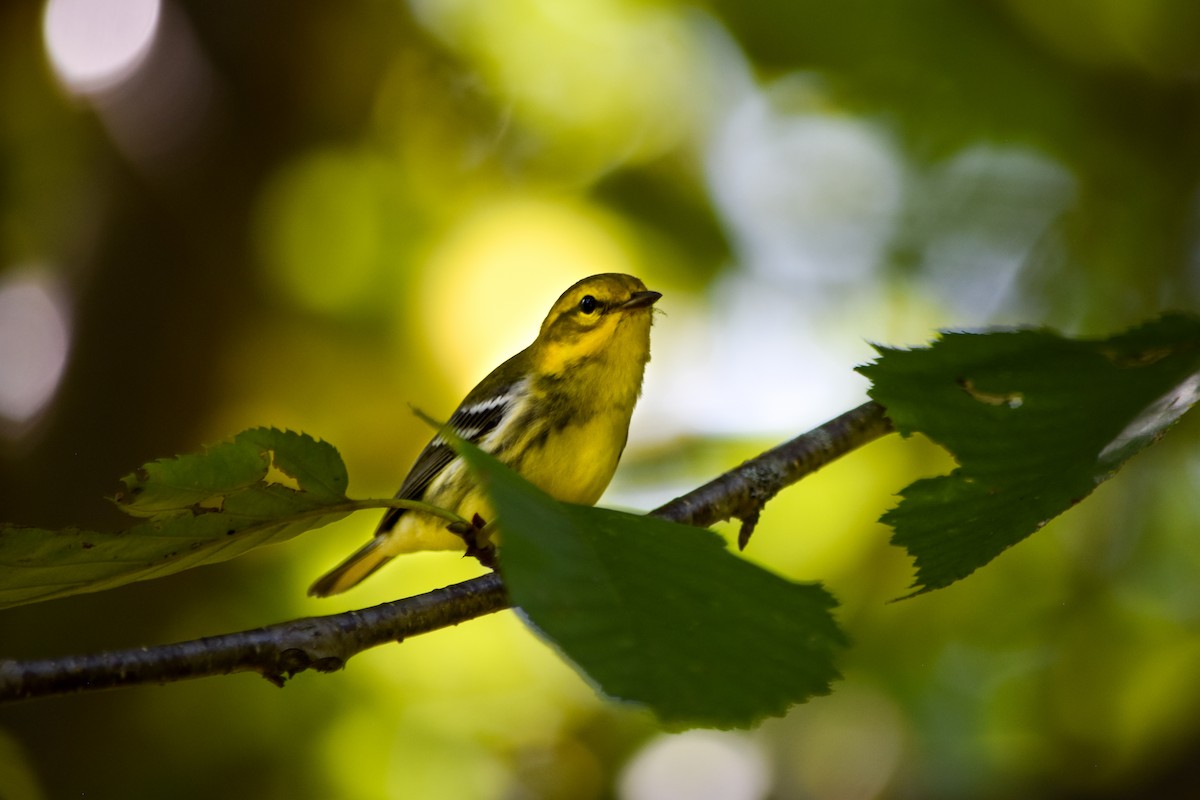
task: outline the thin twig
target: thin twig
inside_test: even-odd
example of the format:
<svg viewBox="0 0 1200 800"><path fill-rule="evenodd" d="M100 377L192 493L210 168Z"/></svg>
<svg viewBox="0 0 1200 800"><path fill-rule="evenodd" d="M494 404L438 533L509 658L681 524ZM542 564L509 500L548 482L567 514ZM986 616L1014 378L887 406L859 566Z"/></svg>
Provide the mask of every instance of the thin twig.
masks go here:
<svg viewBox="0 0 1200 800"><path fill-rule="evenodd" d="M650 513L676 522L705 527L722 520L737 518L744 521L738 544L745 548L763 506L782 489L851 451L894 430L884 408L876 402L868 402L812 430L761 454L694 490L666 504Z"/></svg>
<svg viewBox="0 0 1200 800"><path fill-rule="evenodd" d="M0 660L0 703L68 693L252 671L279 685L294 674L310 669L325 672L341 669L351 656L377 645L444 628L511 607L501 576L493 573L434 591L361 610L301 619L248 631L208 637L180 643L86 655L28 661ZM667 520L701 526L736 516L744 521L743 539L765 503L780 490L831 461L893 430L882 406L869 402L757 457L650 513Z"/></svg>
<svg viewBox="0 0 1200 800"><path fill-rule="evenodd" d="M506 592L496 572L476 579L382 605L326 616L305 618L248 631L202 638L180 643L50 659L24 661L0 660L0 703L43 696L252 671L256 671L277 685L283 685L285 678L310 668L324 672L339 670L352 655L378 645L446 627L510 607Z"/></svg>

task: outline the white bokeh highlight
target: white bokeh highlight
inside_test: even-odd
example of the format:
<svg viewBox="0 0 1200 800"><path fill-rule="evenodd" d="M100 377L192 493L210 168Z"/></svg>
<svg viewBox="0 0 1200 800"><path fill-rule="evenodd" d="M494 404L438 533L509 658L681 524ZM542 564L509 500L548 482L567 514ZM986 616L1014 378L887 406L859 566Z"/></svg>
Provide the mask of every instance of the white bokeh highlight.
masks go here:
<svg viewBox="0 0 1200 800"><path fill-rule="evenodd" d="M1036 270L1038 250L1052 240L1057 222L1077 201L1077 179L1059 163L1034 151L1019 147L978 144L960 151L922 175L912 203L915 211L906 235L921 243L920 260L927 287L956 313L953 322L969 327L1010 321L1003 316L1019 294L1019 282L1024 272Z"/></svg>
<svg viewBox="0 0 1200 800"><path fill-rule="evenodd" d="M633 757L619 778L618 797L624 800L758 800L768 796L771 780L766 759L755 743L741 734L697 730L675 735L663 736L652 741Z"/></svg>
<svg viewBox="0 0 1200 800"><path fill-rule="evenodd" d="M43 36L47 52L56 75L68 90L77 94L93 94L114 88L133 74L143 62L153 46L161 9L160 0L48 0L43 14Z"/></svg>
<svg viewBox="0 0 1200 800"><path fill-rule="evenodd" d="M70 317L65 300L53 281L35 272L21 272L0 280L0 421L19 426L29 422L39 414L54 397L67 362L70 340Z"/></svg>
<svg viewBox="0 0 1200 800"><path fill-rule="evenodd" d="M727 115L717 123L705 154L705 169L712 196L733 243L740 265L766 277L811 288L856 286L876 276L893 235L904 195L905 177L902 159L885 130L864 119L829 111L819 83L804 75L792 75L763 89L752 88L730 107Z"/></svg>

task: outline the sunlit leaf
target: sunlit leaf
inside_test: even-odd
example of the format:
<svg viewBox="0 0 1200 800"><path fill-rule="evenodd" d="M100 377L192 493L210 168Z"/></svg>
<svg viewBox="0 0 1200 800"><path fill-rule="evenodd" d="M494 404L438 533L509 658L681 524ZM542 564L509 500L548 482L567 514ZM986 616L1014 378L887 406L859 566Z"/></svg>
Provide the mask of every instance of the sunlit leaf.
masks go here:
<svg viewBox="0 0 1200 800"><path fill-rule="evenodd" d="M245 430L232 440L207 447L203 452L149 462L121 480L125 487L115 498L118 506L128 514L153 518L176 515L181 512L202 513L224 509L232 499L242 513L256 514L261 518L279 515L266 507L255 508L256 504L282 504L302 508L318 503L342 502L348 482L347 473L335 447L305 434L266 428Z"/></svg>
<svg viewBox="0 0 1200 800"><path fill-rule="evenodd" d="M53 530L13 526L0 527L0 607L101 590L232 558L253 548L283 540L342 518L351 511L345 505L346 470L334 447L302 434L262 428L243 432L232 441L209 447L205 452L152 462L124 479L125 489L117 499L118 506L147 520L115 534L73 529Z"/></svg>
<svg viewBox="0 0 1200 800"><path fill-rule="evenodd" d="M870 395L885 406L897 429L906 436L919 431L948 449L961 465L949 475L919 480L902 491L903 501L882 518L895 529L893 542L906 548L916 561L918 593L947 585L973 572L1090 494L1097 485L1112 476L1126 460L1159 437L1200 398L1200 318L1174 314L1108 339L1070 340L1048 330L1019 330L984 333L948 333L928 348L901 350L879 347L880 359L859 370L874 382Z"/></svg>
<svg viewBox="0 0 1200 800"><path fill-rule="evenodd" d="M836 602L820 585L792 583L730 553L716 534L654 518L557 502L478 450L463 446L469 462L484 477L502 523L502 569L513 600L533 626L610 697L648 706L666 724L742 728L829 690L830 682L838 677L832 658L845 639L831 616Z"/></svg>

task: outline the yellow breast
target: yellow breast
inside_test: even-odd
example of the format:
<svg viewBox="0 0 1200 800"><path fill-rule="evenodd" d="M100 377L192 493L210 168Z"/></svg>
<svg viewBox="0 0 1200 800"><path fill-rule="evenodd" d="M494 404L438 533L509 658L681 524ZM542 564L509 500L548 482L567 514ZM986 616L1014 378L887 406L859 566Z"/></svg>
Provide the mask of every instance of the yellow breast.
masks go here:
<svg viewBox="0 0 1200 800"><path fill-rule="evenodd" d="M629 421L628 415L617 411L597 415L583 424L567 426L546 437L539 450L529 455L518 468L525 478L556 499L567 502L591 505L597 501L607 487L615 471L622 448L601 444L616 441L623 445Z"/></svg>

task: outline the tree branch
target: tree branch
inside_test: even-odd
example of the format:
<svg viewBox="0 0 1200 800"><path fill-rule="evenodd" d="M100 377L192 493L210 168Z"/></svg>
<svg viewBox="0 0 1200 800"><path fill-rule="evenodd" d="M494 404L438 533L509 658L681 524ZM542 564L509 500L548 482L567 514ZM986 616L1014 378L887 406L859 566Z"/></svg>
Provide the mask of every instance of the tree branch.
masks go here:
<svg viewBox="0 0 1200 800"><path fill-rule="evenodd" d="M651 514L680 523L706 527L718 521L737 518L743 521L738 544L744 550L764 505L784 488L851 451L894 430L884 408L876 402L868 402L812 430L755 457L698 488L656 509Z"/></svg>
<svg viewBox="0 0 1200 800"><path fill-rule="evenodd" d="M341 669L351 656L369 648L447 627L512 606L499 574L493 573L441 589L365 609L283 623L249 631L215 636L179 643L87 655L28 661L0 660L0 703L45 696L250 671L258 672L277 686L293 675L308 669L326 672ZM723 519L738 518L744 522L738 542L743 548L764 504L789 484L893 429L882 406L869 402L760 455L650 513L683 524L706 526Z"/></svg>

